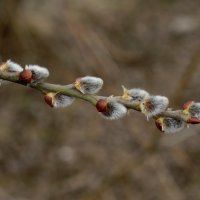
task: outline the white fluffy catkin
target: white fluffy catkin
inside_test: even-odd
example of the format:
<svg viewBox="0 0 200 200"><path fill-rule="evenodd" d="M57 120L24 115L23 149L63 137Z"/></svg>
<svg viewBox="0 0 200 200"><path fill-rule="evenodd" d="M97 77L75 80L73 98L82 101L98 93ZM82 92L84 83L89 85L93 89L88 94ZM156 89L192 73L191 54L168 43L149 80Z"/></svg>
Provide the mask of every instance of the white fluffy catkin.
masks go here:
<svg viewBox="0 0 200 200"><path fill-rule="evenodd" d="M156 119L155 123L156 123L157 128L161 131L165 133L169 133L169 134L178 132L180 131L185 127L186 123L182 120L172 118L168 117L161 117L157 119Z"/></svg>
<svg viewBox="0 0 200 200"><path fill-rule="evenodd" d="M53 101L53 106L57 108L61 107L60 108L69 106L74 102L75 98L73 97L68 96L58 93L57 93L54 98Z"/></svg>
<svg viewBox="0 0 200 200"><path fill-rule="evenodd" d="M123 91L123 95L122 97L124 100L128 100L132 102L141 102L145 100L145 99L149 97L149 93L146 91L142 89L137 88L129 89L128 89L123 86L122 85Z"/></svg>
<svg viewBox="0 0 200 200"><path fill-rule="evenodd" d="M0 70L10 72L22 72L23 70L23 69L20 65L16 63L11 61L12 60L7 60L6 62L1 65Z"/></svg>
<svg viewBox="0 0 200 200"><path fill-rule="evenodd" d="M74 84L76 89L80 91L81 93L86 94L95 94L99 92L103 85L103 80L101 78L90 76L86 76L84 77L83 77L76 79L75 84Z"/></svg>
<svg viewBox="0 0 200 200"><path fill-rule="evenodd" d="M147 117L148 118L155 116L160 113L166 110L169 104L169 101L167 97L161 96L150 96L149 98L145 99L146 100L142 103L141 104L141 112L145 114Z"/></svg>
<svg viewBox="0 0 200 200"><path fill-rule="evenodd" d="M119 119L123 117L127 114L127 108L123 105L115 101L109 100L108 101L107 106L107 110L106 112L102 112L100 113L103 118L110 120L114 120Z"/></svg>
<svg viewBox="0 0 200 200"><path fill-rule="evenodd" d="M49 70L47 68L36 65L26 65L25 69L28 70L32 71L33 75L33 79L32 83L37 83L41 82L49 76Z"/></svg>

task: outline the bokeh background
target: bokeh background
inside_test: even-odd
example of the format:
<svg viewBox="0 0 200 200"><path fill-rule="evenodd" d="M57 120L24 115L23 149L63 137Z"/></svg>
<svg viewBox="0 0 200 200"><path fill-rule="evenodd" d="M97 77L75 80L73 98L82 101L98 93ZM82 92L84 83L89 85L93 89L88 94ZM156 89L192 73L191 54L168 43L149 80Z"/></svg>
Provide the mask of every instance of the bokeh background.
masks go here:
<svg viewBox="0 0 200 200"><path fill-rule="evenodd" d="M78 99L71 107L64 109L52 109L45 104L42 96L39 92L17 85L2 83L0 90L0 200L136 200L200 200L200 126L192 126L188 129L174 135L162 135L155 127L153 120L149 122L139 113L132 111L126 118L116 121L107 121L101 118L93 106ZM23 65L28 64L37 64L49 68L51 73L48 82L66 84L73 82L75 78L85 75L100 76L105 83L101 95L118 95L122 93L121 85L128 87L140 87L152 93L168 96L170 100L170 106L174 109L178 109L185 101L190 100L200 101L200 21L200 0L45 0L0 0L0 61L10 59Z"/></svg>

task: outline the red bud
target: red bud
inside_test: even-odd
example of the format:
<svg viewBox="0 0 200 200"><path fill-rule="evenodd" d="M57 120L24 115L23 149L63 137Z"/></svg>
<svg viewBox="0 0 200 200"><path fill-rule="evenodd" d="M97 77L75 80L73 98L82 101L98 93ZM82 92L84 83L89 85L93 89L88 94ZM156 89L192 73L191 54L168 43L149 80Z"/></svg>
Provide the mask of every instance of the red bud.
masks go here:
<svg viewBox="0 0 200 200"><path fill-rule="evenodd" d="M103 113L108 111L108 104L107 100L102 99L98 100L98 102L96 103L96 107L99 112L103 112Z"/></svg>
<svg viewBox="0 0 200 200"><path fill-rule="evenodd" d="M19 80L25 83L30 83L32 79L32 75L33 75L31 71L32 70L23 70L19 75Z"/></svg>
<svg viewBox="0 0 200 200"><path fill-rule="evenodd" d="M53 107L53 99L50 95L46 94L44 97L45 102L50 106Z"/></svg>
<svg viewBox="0 0 200 200"><path fill-rule="evenodd" d="M199 124L200 123L200 119L199 119L195 117L192 117L188 119L187 122L187 123L192 124Z"/></svg>

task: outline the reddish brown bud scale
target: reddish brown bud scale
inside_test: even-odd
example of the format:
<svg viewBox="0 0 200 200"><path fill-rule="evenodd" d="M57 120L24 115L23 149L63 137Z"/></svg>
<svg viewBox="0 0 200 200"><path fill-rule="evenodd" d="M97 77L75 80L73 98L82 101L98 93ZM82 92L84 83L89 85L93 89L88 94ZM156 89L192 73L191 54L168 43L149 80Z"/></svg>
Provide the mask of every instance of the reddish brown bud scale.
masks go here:
<svg viewBox="0 0 200 200"><path fill-rule="evenodd" d="M98 100L98 102L96 103L96 107L98 111L98 112L102 112L103 113L108 111L108 104L107 100L103 99L102 99Z"/></svg>
<svg viewBox="0 0 200 200"><path fill-rule="evenodd" d="M32 70L23 70L19 75L19 80L23 82L24 83L30 83L32 79L32 75L33 75L31 71Z"/></svg>
<svg viewBox="0 0 200 200"><path fill-rule="evenodd" d="M189 108L192 103L193 105L194 101L191 100L187 102L182 105L182 109L185 110Z"/></svg>
<svg viewBox="0 0 200 200"><path fill-rule="evenodd" d="M147 109L150 110L154 109L154 106L150 100L147 100L144 104Z"/></svg>
<svg viewBox="0 0 200 200"><path fill-rule="evenodd" d="M188 119L187 122L187 123L192 124L199 124L200 123L200 119L199 119L195 117L192 117Z"/></svg>
<svg viewBox="0 0 200 200"><path fill-rule="evenodd" d="M53 98L47 94L44 96L45 103L46 102L49 106L53 107Z"/></svg>
<svg viewBox="0 0 200 200"><path fill-rule="evenodd" d="M162 124L158 118L157 120L155 120L156 127L162 132L164 132Z"/></svg>

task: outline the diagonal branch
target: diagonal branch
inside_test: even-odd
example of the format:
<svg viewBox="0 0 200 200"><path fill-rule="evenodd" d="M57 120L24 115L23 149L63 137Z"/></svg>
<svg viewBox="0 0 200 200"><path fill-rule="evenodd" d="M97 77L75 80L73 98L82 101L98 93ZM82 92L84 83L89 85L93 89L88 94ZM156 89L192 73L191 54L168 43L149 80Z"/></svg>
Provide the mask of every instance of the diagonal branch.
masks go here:
<svg viewBox="0 0 200 200"><path fill-rule="evenodd" d="M44 83L39 83L35 85L34 84L30 84L29 86L32 88L42 92L44 91L53 92L59 92L65 95L73 97L84 100L90 103L95 106L98 100L100 99L104 99L108 98L104 96L93 95L83 94L77 90L73 87L73 84L68 85L64 85L54 84L43 82ZM187 115L182 112L182 110L168 110L161 113L160 113L156 116L154 116L154 118L161 117L168 117L180 120L187 122L187 118L188 119ZM23 82L19 81L19 73L1 72L0 75L0 79L1 79L15 83L26 86L28 85ZM132 110L140 111L139 104L137 103L132 103L124 100L119 96L115 96L117 97L112 97L118 102L122 104L129 109L134 109Z"/></svg>

